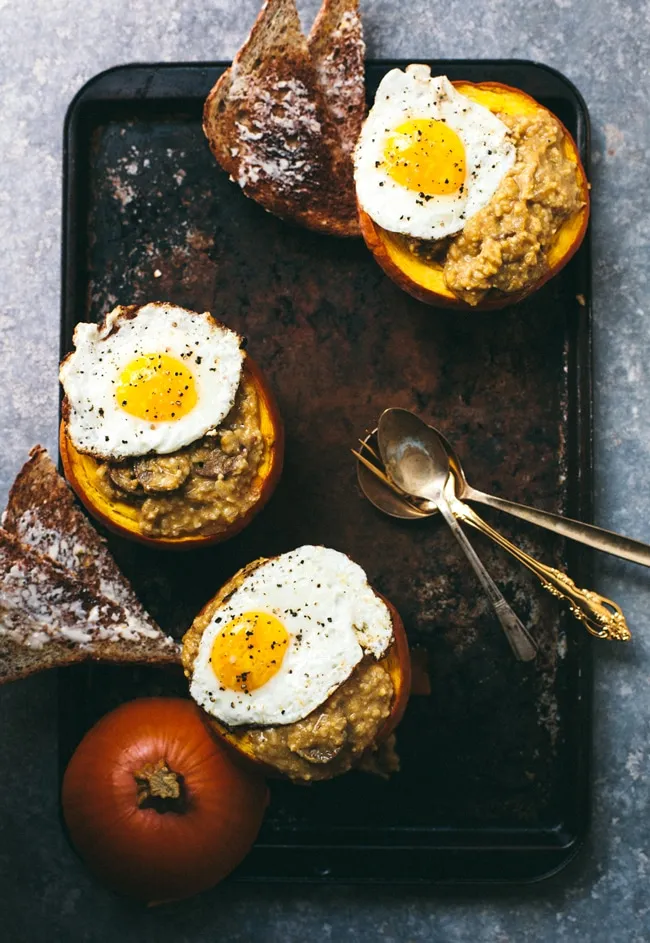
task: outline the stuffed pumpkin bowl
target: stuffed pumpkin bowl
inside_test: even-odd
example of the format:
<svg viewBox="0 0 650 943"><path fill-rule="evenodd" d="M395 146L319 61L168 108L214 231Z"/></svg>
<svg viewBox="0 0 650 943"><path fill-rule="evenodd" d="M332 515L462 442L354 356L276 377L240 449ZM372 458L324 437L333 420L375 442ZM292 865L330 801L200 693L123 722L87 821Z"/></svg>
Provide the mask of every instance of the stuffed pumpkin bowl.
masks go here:
<svg viewBox="0 0 650 943"><path fill-rule="evenodd" d="M589 217L589 185L574 139L554 114L521 90L498 83L449 82L445 77L432 78L428 66L412 65L403 72L395 68L383 79L355 151L355 181L362 234L375 259L394 282L421 301L440 307L479 311L492 310L515 304L540 288L570 261L584 239Z"/></svg>
<svg viewBox="0 0 650 943"><path fill-rule="evenodd" d="M404 712L410 691L410 656L404 626L395 608L368 584L365 572L344 554L325 547L308 545L269 559L256 560L238 572L202 609L183 639L183 666L190 683L190 694L204 711L213 733L266 774L304 782L329 779L356 767L387 776L398 768L392 735Z"/></svg>
<svg viewBox="0 0 650 943"><path fill-rule="evenodd" d="M81 323L74 331L75 350L62 362L60 374L65 393L60 431L60 454L66 478L90 514L111 531L135 541L164 548L187 549L221 542L241 531L269 500L282 471L284 438L282 422L272 392L258 367L243 349L243 339L206 313L198 314L169 304L117 307L98 325Z"/></svg>

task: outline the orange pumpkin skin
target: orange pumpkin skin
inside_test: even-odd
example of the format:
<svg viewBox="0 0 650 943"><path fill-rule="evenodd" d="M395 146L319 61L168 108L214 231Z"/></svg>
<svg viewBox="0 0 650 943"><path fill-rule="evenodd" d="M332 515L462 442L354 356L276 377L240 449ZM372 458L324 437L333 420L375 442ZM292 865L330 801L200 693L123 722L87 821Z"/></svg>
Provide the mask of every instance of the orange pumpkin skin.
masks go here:
<svg viewBox="0 0 650 943"><path fill-rule="evenodd" d="M404 715L411 691L412 682L411 671L411 660L407 636L402 619L393 604L379 592L378 594L388 608L390 613L393 627L394 640L390 648L380 663L384 664L391 677L395 693L390 715L378 737L378 742L382 742L394 731Z"/></svg>
<svg viewBox="0 0 650 943"><path fill-rule="evenodd" d="M390 713L376 738L376 745L381 744L392 734L403 717L411 691L411 663L407 635L401 618L392 603L381 594L377 593L387 606L391 616L394 638L393 643L379 662L384 666L390 675L394 690L394 696ZM226 726L212 716L206 715L206 722L211 730L225 743L234 754L238 754L245 760L248 767L258 769L271 778L284 778L284 774L257 757L253 743L245 730L241 731ZM232 593L245 574L255 567L254 563L240 571L220 592L219 596L224 598Z"/></svg>
<svg viewBox="0 0 650 943"><path fill-rule="evenodd" d="M275 398L258 365L247 355L244 361L244 373L253 381L260 403L260 418L262 435L266 446L265 455L256 485L259 490L258 498L248 511L222 532L212 535L197 534L173 538L147 536L141 533L136 521L136 511L124 502L113 504L94 486L93 477L99 462L91 456L80 453L68 437L65 415L60 425L59 440L59 450L66 479L88 512L108 530L118 535L142 544L162 549L181 550L191 550L223 542L241 532L262 509L270 498L281 476L284 456L284 428Z"/></svg>
<svg viewBox="0 0 650 943"><path fill-rule="evenodd" d="M476 305L471 305L453 293L444 282L442 264L417 261L408 250L400 247L392 234L378 226L362 208L358 206L360 228L367 246L382 269L399 287L420 301L436 307L473 312L498 310L519 302L538 290L567 264L580 247L587 229L590 207L589 185L574 139L557 117L565 136L565 148L567 155L575 164L580 183L581 196L584 205L573 218L566 221L557 233L549 255L549 267L544 276L524 290L507 294L490 293ZM524 114L533 108L547 110L530 96L518 89L497 82L474 83L454 81L453 85L461 92L481 104L487 105L498 97L512 109L519 108Z"/></svg>
<svg viewBox="0 0 650 943"><path fill-rule="evenodd" d="M92 872L116 892L151 903L182 899L212 887L232 871L247 854L258 833L268 801L268 791L263 778L237 764L210 735L203 722L201 713L192 701L176 698L143 698L124 704L105 716L84 736L65 772L62 790L63 815L73 844ZM138 787L135 774L162 759L182 779L180 800L154 800L169 810L137 805Z"/></svg>

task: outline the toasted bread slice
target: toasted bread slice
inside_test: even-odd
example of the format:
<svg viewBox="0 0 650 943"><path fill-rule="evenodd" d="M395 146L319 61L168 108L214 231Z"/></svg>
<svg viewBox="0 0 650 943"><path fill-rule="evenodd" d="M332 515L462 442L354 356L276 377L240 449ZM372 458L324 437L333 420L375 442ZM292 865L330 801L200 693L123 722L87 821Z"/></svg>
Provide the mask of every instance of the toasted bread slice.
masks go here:
<svg viewBox="0 0 650 943"><path fill-rule="evenodd" d="M346 171L347 164L335 122L329 113L299 20L294 0L266 0L246 42L236 56L231 67L221 76L204 104L203 127L214 156L223 168L241 187L245 193L275 215L319 232L341 236L359 235L354 189Z"/></svg>
<svg viewBox="0 0 650 943"><path fill-rule="evenodd" d="M12 681L32 673L89 659L111 662L140 663L177 663L179 658L177 645L114 602L88 588L87 584L51 560L19 541L14 535L0 528L0 682Z"/></svg>
<svg viewBox="0 0 650 943"><path fill-rule="evenodd" d="M352 153L357 142L366 113L365 80L365 44L358 0L324 0L308 38L308 47L316 72L320 89L338 131L343 152L350 157L350 173L352 173Z"/></svg>
<svg viewBox="0 0 650 943"><path fill-rule="evenodd" d="M0 536L0 683L51 667L57 667L89 659L127 663L177 663L180 659L180 645L164 634L140 604L133 590L113 559L104 541L76 505L72 493L43 448L37 445L12 486Z"/></svg>
<svg viewBox="0 0 650 943"><path fill-rule="evenodd" d="M45 449L37 445L31 450L29 459L19 473L10 491L8 504L2 522L5 529L26 544L71 572L94 593L102 595L123 608L154 632L162 634L154 621L143 608L129 583L115 562L102 538L76 504L71 490L58 472Z"/></svg>

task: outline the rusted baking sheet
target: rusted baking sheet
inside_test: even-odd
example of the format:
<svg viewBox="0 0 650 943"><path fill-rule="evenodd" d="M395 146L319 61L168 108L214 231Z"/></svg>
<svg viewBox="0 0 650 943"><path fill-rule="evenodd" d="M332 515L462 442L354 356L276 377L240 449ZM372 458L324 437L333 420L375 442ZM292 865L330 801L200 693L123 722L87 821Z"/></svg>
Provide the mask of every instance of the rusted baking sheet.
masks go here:
<svg viewBox="0 0 650 943"><path fill-rule="evenodd" d="M508 599L539 641L540 655L534 664L517 663L453 538L438 521L399 523L380 516L359 494L350 448L387 405L403 405L434 421L456 445L473 484L523 502L585 518L590 512L589 246L585 246L564 272L526 303L502 313L467 316L430 309L398 290L376 266L362 242L321 237L282 223L251 202L217 168L200 129L201 104L220 68L174 65L117 69L91 82L73 105L68 119L62 348L68 350L75 321L100 318L112 305L161 300L211 312L242 333L276 392L287 430L286 471L271 504L245 533L222 546L179 557L113 541L114 551L143 600L164 627L179 635L218 586L244 563L307 543L322 543L345 551L366 569L373 584L396 603L412 641L427 650L432 694L413 698L397 738L403 771L387 782L357 773L307 789L277 783L263 835L240 875L260 879L390 881L527 880L559 868L577 849L587 828L591 677L586 632L528 573L475 533L471 538ZM148 692L188 690L174 673L86 667L61 677L61 748L63 761L95 718L120 700ZM519 86L552 107L575 134L584 157L589 143L586 113L577 92L558 74L528 63L431 63L434 72L475 81L492 79ZM589 585L586 553L568 558L564 542L514 520L485 515L526 550ZM371 92L392 63L374 63L367 70Z"/></svg>

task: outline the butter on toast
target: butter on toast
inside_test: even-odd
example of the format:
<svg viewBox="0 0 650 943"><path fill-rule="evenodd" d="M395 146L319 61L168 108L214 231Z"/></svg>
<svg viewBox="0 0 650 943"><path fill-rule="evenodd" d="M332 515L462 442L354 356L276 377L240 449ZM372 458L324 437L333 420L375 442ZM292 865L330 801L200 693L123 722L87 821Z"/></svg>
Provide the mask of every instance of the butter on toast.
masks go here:
<svg viewBox="0 0 650 943"><path fill-rule="evenodd" d="M151 628L159 632L159 628L142 606L132 588L112 557L104 540L77 505L72 491L60 475L45 449L38 445L30 451L30 456L11 487L7 507L2 518L2 526L21 541L75 574L95 593L100 593L124 608Z"/></svg>
<svg viewBox="0 0 650 943"><path fill-rule="evenodd" d="M105 542L77 506L71 492L44 449L36 445L13 484L0 531L0 683L38 671L89 659L128 663L179 663L180 645L165 635L145 610L112 557Z"/></svg>
<svg viewBox="0 0 650 943"><path fill-rule="evenodd" d="M87 584L70 572L21 542L12 534L0 528L0 683L14 680L45 669L64 666L89 659L120 663L179 663L178 645L159 631L144 624L121 606L89 588Z"/></svg>
<svg viewBox="0 0 650 943"><path fill-rule="evenodd" d="M235 57L232 65L219 79L206 100L203 115L203 128L214 156L222 167L246 194L275 215L319 232L340 236L357 236L359 231L350 155L344 149L335 116L330 114L317 69L311 57L307 40L302 33L294 0L266 0L248 39Z"/></svg>

